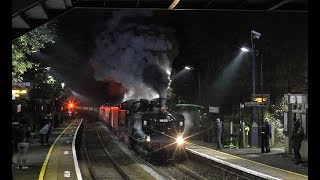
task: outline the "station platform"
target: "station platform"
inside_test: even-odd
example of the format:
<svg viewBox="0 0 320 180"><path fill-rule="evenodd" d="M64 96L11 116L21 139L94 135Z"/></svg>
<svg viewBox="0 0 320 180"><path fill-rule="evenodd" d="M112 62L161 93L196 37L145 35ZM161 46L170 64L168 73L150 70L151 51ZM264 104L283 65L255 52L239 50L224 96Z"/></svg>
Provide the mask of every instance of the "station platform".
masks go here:
<svg viewBox="0 0 320 180"><path fill-rule="evenodd" d="M47 179L63 179L67 178L72 180L73 179L77 179L77 170L75 164L77 160L75 162L74 157L76 160L75 149L75 135L82 120L80 119L76 119L72 120L66 121L58 127L51 129L51 135L49 139L48 145L41 145L39 141L39 137L35 136L31 138L29 148L27 155L27 163L28 169L17 169L16 166L17 153L14 151L12 158L12 176L14 180L33 180L40 179L38 180Z"/></svg>
<svg viewBox="0 0 320 180"><path fill-rule="evenodd" d="M241 148L243 149L230 148L216 149L216 145L212 143L208 143L201 141L194 140L190 140L186 145L186 149L190 152L224 165L253 175L265 179L272 179L276 180L287 179L292 179L299 180L308 179L308 163L304 162L300 165L294 164L293 156L289 156L284 153L284 149L278 148L271 148L271 152L267 153L261 153L261 148Z"/></svg>

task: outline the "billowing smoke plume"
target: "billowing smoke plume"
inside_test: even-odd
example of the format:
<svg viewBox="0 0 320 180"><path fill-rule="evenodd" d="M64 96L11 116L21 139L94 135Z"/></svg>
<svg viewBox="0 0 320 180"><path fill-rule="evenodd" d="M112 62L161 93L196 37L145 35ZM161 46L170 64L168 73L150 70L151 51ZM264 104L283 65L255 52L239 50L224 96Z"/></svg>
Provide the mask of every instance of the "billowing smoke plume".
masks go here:
<svg viewBox="0 0 320 180"><path fill-rule="evenodd" d="M150 24L150 17L152 17L152 11L143 11L119 10L114 12L112 17L106 24L105 30L98 36L95 42L96 48L90 61L95 72L94 76L97 80L108 81L113 80L121 83L127 91L124 96L124 100L131 99L138 99L142 98L151 99L160 95L166 97L166 92L169 82L167 71L171 71L171 65L174 58L177 54L177 45L173 37L174 30L156 25Z"/></svg>

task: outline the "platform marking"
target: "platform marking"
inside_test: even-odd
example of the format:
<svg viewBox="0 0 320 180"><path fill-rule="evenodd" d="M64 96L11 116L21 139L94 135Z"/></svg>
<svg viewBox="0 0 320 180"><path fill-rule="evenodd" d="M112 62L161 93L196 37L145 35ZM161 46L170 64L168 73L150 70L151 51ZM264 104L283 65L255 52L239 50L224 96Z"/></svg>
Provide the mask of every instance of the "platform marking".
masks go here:
<svg viewBox="0 0 320 180"><path fill-rule="evenodd" d="M65 128L63 132L62 131L60 135L59 135L51 146L45 160L43 164L39 175L38 180L43 180L44 176L46 171L47 165L49 161L51 154L56 143L62 135L74 122L72 123L66 128Z"/></svg>
<svg viewBox="0 0 320 180"><path fill-rule="evenodd" d="M219 156L215 155L215 157L223 159L228 159L220 156Z"/></svg>
<svg viewBox="0 0 320 180"><path fill-rule="evenodd" d="M68 151L64 151L64 154L69 154L69 152Z"/></svg>
<svg viewBox="0 0 320 180"><path fill-rule="evenodd" d="M189 142L187 143L195 146L199 146L206 149L215 151L235 158L241 159L245 161L247 161L258 164L274 169L282 171L287 173L292 174L306 178L308 178L308 176L301 174L296 173L291 171L286 170L271 166L264 164L258 162L243 158L230 154L212 149L199 145L194 144L194 143ZM188 147L187 149L189 149Z"/></svg>
<svg viewBox="0 0 320 180"><path fill-rule="evenodd" d="M70 177L71 175L70 171L64 171L64 177Z"/></svg>
<svg viewBox="0 0 320 180"><path fill-rule="evenodd" d="M73 157L74 161L75 169L77 177L78 180L82 180L82 176L79 166L77 158L77 156L75 148L75 142L77 135L78 130L80 126L82 123L82 118L81 121L79 124L77 129L76 129L74 137L73 136L72 149Z"/></svg>
<svg viewBox="0 0 320 180"><path fill-rule="evenodd" d="M249 169L238 165L234 164L228 162L208 155L191 149L187 148L190 151L194 153L202 156L215 161L221 164L226 165L233 168L246 172L250 174L252 174L259 177L264 178L276 180L282 180L284 179L277 178L266 174Z"/></svg>

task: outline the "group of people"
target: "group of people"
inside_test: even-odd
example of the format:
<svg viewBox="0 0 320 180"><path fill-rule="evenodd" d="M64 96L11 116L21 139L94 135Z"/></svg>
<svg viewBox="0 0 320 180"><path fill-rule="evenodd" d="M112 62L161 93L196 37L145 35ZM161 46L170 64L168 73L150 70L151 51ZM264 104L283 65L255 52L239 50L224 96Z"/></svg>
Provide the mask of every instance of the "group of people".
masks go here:
<svg viewBox="0 0 320 180"><path fill-rule="evenodd" d="M27 162L27 154L29 150L30 144L31 133L30 131L31 129L27 118L20 118L19 121L15 122L12 123L12 138L13 151L18 153L17 154L17 158L16 169L28 169ZM39 135L39 140L42 145L47 145L48 143L49 138L51 129L51 125L50 121L46 118L44 118L44 124L43 126L38 133Z"/></svg>
<svg viewBox="0 0 320 180"><path fill-rule="evenodd" d="M304 135L304 130L299 119L293 118L293 129L291 138L293 151L294 151L295 163L296 164L301 164L302 162L300 151ZM261 130L261 140L262 152L265 153L269 153L270 151L270 140L272 136L271 129L271 125L269 121L265 121L264 124L263 128ZM224 125L220 118L216 118L215 135L216 135L217 149L221 149L223 148L222 141L223 135ZM203 136L204 141L208 141L208 127L206 131L204 126L203 128L202 126ZM205 121L209 122L209 119L207 113L204 113L201 117L201 121ZM245 130L247 136L249 130ZM201 123L204 124L206 123Z"/></svg>

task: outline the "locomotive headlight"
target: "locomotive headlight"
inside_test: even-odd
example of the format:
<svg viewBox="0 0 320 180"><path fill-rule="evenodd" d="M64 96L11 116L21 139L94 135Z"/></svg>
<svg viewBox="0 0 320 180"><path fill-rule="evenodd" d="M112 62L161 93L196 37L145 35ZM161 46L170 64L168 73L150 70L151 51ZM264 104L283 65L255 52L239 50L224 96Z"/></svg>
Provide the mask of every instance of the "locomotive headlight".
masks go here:
<svg viewBox="0 0 320 180"><path fill-rule="evenodd" d="M184 142L183 136L181 135L180 135L176 138L176 142L178 145L182 145Z"/></svg>
<svg viewBox="0 0 320 180"><path fill-rule="evenodd" d="M179 124L179 126L183 126L183 121L180 121Z"/></svg>
<svg viewBox="0 0 320 180"><path fill-rule="evenodd" d="M147 121L145 119L143 122L144 127L145 126L147 125Z"/></svg>
<svg viewBox="0 0 320 180"><path fill-rule="evenodd" d="M150 142L151 140L151 139L150 135L147 135L146 140L146 142Z"/></svg>

